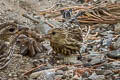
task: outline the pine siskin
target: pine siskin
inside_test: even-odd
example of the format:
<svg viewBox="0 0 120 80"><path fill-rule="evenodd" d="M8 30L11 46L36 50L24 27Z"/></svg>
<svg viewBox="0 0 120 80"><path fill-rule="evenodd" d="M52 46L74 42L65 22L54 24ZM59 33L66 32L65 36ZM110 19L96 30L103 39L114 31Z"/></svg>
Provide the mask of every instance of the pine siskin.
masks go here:
<svg viewBox="0 0 120 80"><path fill-rule="evenodd" d="M6 67L11 58L12 54L12 53L14 50L13 46L11 50L11 45L14 43L12 43L15 38L17 34L20 30L19 28L16 24L12 23L2 23L4 24L0 24L0 69L2 69Z"/></svg>
<svg viewBox="0 0 120 80"><path fill-rule="evenodd" d="M68 31L67 29L58 28L54 28L48 31L48 38L49 36L48 40L50 41L50 45L57 54L60 54L64 56L64 61L67 62L73 62L73 59L76 60L76 56L78 56L75 54L79 54L80 56L81 57L82 57L80 53L80 51L79 53L81 43L79 43L83 40L82 39L81 33L79 29L72 29Z"/></svg>

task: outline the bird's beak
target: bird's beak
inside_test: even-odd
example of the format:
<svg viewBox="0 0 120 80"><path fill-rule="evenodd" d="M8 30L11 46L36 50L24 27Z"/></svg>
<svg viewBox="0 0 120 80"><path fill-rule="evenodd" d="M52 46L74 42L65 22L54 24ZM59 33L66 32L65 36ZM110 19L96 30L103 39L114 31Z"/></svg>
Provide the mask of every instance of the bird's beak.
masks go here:
<svg viewBox="0 0 120 80"><path fill-rule="evenodd" d="M20 27L19 25L17 34L20 34L26 32L28 29L29 31L29 28L21 26Z"/></svg>
<svg viewBox="0 0 120 80"><path fill-rule="evenodd" d="M18 29L19 27L19 31L25 30L23 31L25 31L29 29L28 27L19 26Z"/></svg>
<svg viewBox="0 0 120 80"><path fill-rule="evenodd" d="M48 34L45 34L44 37L46 39L50 39L52 37Z"/></svg>

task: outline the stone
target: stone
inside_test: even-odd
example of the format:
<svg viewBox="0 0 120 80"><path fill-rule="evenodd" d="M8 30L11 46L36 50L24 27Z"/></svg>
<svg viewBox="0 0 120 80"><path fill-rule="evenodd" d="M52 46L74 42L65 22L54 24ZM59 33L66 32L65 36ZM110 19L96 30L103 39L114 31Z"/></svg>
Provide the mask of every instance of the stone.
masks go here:
<svg viewBox="0 0 120 80"><path fill-rule="evenodd" d="M114 50L107 53L107 56L111 58L119 58L120 60L120 49L116 50Z"/></svg>
<svg viewBox="0 0 120 80"><path fill-rule="evenodd" d="M105 80L105 76L103 75L98 75L94 72L91 76L87 77L90 79L95 80Z"/></svg>
<svg viewBox="0 0 120 80"><path fill-rule="evenodd" d="M54 69L47 69L49 70L44 70L32 73L30 76L31 79L37 78L39 80L54 80L55 74Z"/></svg>
<svg viewBox="0 0 120 80"><path fill-rule="evenodd" d="M99 64L105 61L105 58L103 54L97 54L94 52L89 55L88 56L88 60L91 60L88 62L92 65Z"/></svg>
<svg viewBox="0 0 120 80"><path fill-rule="evenodd" d="M104 75L106 75L115 74L110 70L106 70L104 73Z"/></svg>
<svg viewBox="0 0 120 80"><path fill-rule="evenodd" d="M111 63L112 67L116 69L120 69L120 61L115 61Z"/></svg>
<svg viewBox="0 0 120 80"><path fill-rule="evenodd" d="M57 70L56 73L57 74L61 75L65 73L64 72L63 70Z"/></svg>
<svg viewBox="0 0 120 80"><path fill-rule="evenodd" d="M113 49L117 49L120 48L120 37L119 37L116 42L112 45Z"/></svg>
<svg viewBox="0 0 120 80"><path fill-rule="evenodd" d="M115 29L114 29L116 33L120 33L120 23L118 23L115 25Z"/></svg>

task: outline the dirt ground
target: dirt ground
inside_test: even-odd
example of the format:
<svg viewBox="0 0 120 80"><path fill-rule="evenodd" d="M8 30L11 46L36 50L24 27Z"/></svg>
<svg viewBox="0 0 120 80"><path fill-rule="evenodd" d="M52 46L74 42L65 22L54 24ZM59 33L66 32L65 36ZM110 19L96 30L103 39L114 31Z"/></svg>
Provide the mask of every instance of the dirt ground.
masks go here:
<svg viewBox="0 0 120 80"><path fill-rule="evenodd" d="M98 61L99 59L96 58L100 56L100 60L101 62L101 58L103 60L103 64L101 67L98 67L98 74L95 73L95 71L89 71L87 73L88 68L86 68L82 69L83 68L75 68L81 65L69 66L71 67L65 67L61 70L56 71L59 73L54 79L49 78L49 76L48 75L47 79L40 78L42 77L36 79L35 74L32 75L22 76L27 72L33 68L40 65L44 64L47 66L44 66L36 71L35 72L39 71L52 69L59 65L54 64L54 66L48 63L48 60L51 56L47 59L45 58L41 58L41 54L43 57L44 53L46 55L50 49L51 49L49 45L45 44L44 46L47 46L48 49L47 49L41 53L36 55L35 57L24 56L20 54L16 45L16 50L13 56L13 58L12 60L5 69L0 70L0 80L114 80L120 80L120 70L119 72L120 66L120 62L118 58L117 60L109 59L113 62L107 63L105 63L105 60L107 60L104 53L102 54L97 54L99 55L95 57L96 61L93 61L93 63L96 63L97 59ZM23 14L27 14L33 17L39 21L44 17L40 15L40 11L46 10L54 5L59 4L57 3L62 3L64 7L78 4L80 3L76 2L80 0L73 0L75 1L69 0L0 0L0 23L8 22L12 22L14 21L18 23L19 25L29 27L32 29L36 30L39 33L46 33L47 30L51 28L47 26L45 25L43 25L47 27L44 29L41 26L39 22L39 24L34 22L34 20L31 20L23 16ZM85 69L86 69L86 71L85 75L82 75L83 76L87 76L83 79L80 77L79 78L73 75L76 75L75 71L76 72L81 73L80 70L84 70L85 72ZM102 37L106 35L102 35L102 33L104 34L106 34L111 33L105 29L101 32ZM116 67L111 70L110 70L107 68L111 67L110 68L114 66L108 66L110 65L114 65L118 67L116 69ZM61 24L53 21L50 22L54 24L54 25L58 25ZM57 62L54 58L49 62L54 63L55 60ZM46 76L50 73L44 73L43 76ZM106 40L107 42L107 38L105 37L103 38L104 42ZM90 51L92 52L89 51L89 55L90 54L95 52ZM90 79L87 79L86 78L88 78L88 74L89 76L91 75ZM34 75L35 79L32 79L32 76ZM103 79L102 77L107 77L107 79ZM96 77L92 79L91 79L94 75ZM107 25L100 25L103 26L109 26ZM117 69L119 71L114 71L115 68L115 70ZM107 49L101 48L101 49L105 50ZM71 78L71 76L75 78L76 79ZM106 70L102 69L104 68L108 70ZM112 79L115 78L118 77L117 79ZM106 31L106 33L105 33L102 32ZM104 66L104 63L105 64L107 65ZM92 57L95 56L94 54ZM96 45L98 45L97 44L93 44ZM115 61L116 61L115 64L114 61ZM110 77L111 75L112 77L112 78ZM58 5L57 7L59 8ZM113 70L114 72L111 71ZM105 75L102 74L104 73ZM46 30L44 31L42 30ZM97 39L96 42L97 43ZM45 43L47 43L46 41ZM106 42L105 44L107 44ZM99 44L98 46L100 46ZM90 74L88 73L90 72ZM99 43L99 40L98 41ZM54 70L53 71L54 73ZM98 75L99 74L101 75Z"/></svg>

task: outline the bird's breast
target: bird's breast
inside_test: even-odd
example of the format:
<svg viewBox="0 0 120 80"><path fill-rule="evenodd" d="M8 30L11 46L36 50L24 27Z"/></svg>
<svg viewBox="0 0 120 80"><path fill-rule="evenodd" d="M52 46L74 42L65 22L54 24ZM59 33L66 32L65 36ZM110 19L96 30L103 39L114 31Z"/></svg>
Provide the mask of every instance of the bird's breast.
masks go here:
<svg viewBox="0 0 120 80"><path fill-rule="evenodd" d="M61 46L63 45L59 45L56 43L51 42L50 45L57 54L61 54L67 56L71 55L72 54L76 54L77 51L69 48L66 48L65 45Z"/></svg>

